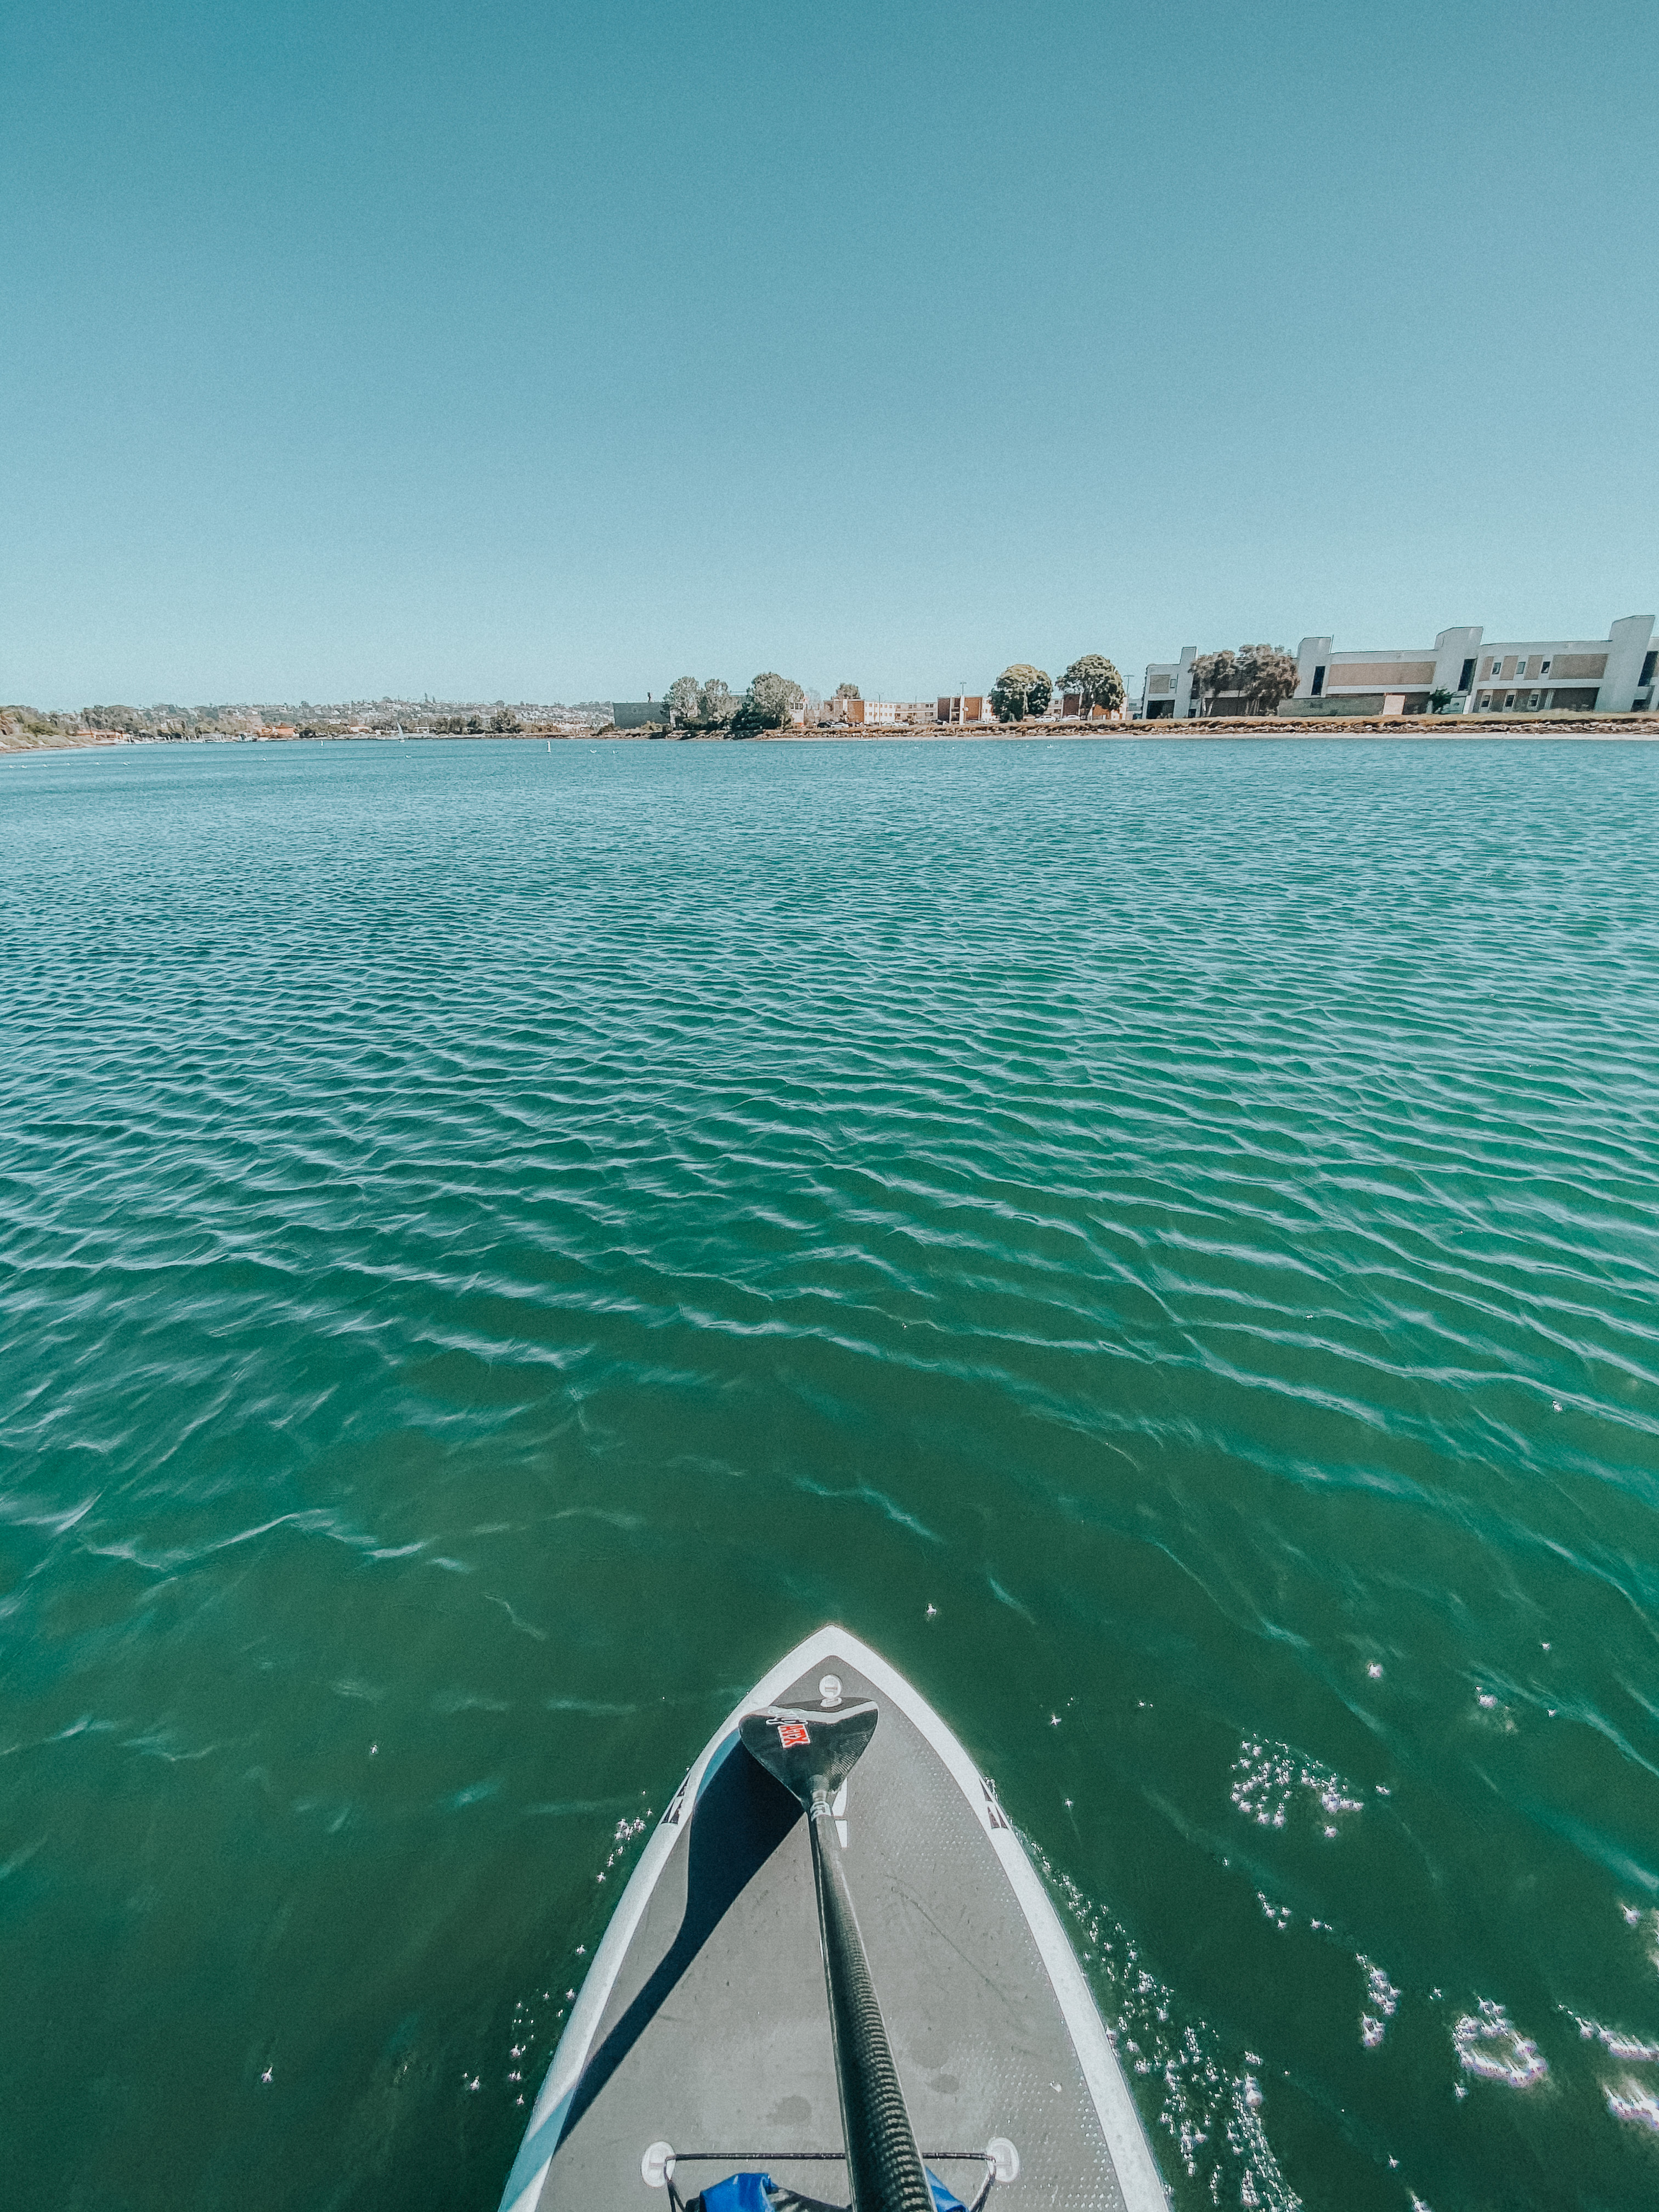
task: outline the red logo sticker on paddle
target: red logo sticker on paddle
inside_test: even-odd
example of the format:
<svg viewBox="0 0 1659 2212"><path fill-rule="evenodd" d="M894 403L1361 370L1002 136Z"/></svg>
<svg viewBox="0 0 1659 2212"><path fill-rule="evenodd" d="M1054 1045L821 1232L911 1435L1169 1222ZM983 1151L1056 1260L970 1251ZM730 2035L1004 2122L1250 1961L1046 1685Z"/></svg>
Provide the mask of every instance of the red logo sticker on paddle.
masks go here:
<svg viewBox="0 0 1659 2212"><path fill-rule="evenodd" d="M810 1741L808 1729L804 1723L794 1720L777 1723L782 1748L791 1748L806 1745Z"/></svg>

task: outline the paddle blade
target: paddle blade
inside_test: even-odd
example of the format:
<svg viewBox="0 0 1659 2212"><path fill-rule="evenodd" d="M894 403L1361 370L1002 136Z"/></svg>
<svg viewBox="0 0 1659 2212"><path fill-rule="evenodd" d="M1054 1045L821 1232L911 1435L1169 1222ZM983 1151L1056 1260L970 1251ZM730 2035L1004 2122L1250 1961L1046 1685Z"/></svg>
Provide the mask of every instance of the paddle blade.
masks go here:
<svg viewBox="0 0 1659 2212"><path fill-rule="evenodd" d="M810 1808L817 1794L833 1797L872 1739L879 1713L872 1700L828 1710L771 1707L744 1717L738 1729L744 1748L804 1805Z"/></svg>

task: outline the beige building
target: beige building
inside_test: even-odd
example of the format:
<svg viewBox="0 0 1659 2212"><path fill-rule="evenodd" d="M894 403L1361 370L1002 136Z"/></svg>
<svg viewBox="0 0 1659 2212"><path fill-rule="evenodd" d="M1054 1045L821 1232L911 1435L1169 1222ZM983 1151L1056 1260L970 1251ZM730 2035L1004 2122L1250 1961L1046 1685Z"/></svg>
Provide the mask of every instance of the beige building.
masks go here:
<svg viewBox="0 0 1659 2212"><path fill-rule="evenodd" d="M1654 703L1654 617L1630 617L1613 623L1606 638L1489 641L1480 627L1449 629L1438 634L1432 647L1336 653L1329 636L1305 638L1297 650L1298 684L1286 713L1381 714L1425 713L1436 691L1445 694L1451 712L1626 712L1650 710Z"/></svg>
<svg viewBox="0 0 1659 2212"><path fill-rule="evenodd" d="M1454 713L1649 712L1656 707L1655 618L1650 615L1617 620L1604 639L1488 642L1480 625L1441 631L1430 647L1335 652L1330 635L1306 637L1297 649L1297 687L1279 712L1293 719L1345 715L1385 717L1431 712L1436 694L1443 695L1440 710ZM1203 708L1191 677L1198 648L1188 647L1176 662L1147 665L1137 713L1145 719L1194 719ZM1247 711L1242 701L1223 695L1213 709L1221 715Z"/></svg>

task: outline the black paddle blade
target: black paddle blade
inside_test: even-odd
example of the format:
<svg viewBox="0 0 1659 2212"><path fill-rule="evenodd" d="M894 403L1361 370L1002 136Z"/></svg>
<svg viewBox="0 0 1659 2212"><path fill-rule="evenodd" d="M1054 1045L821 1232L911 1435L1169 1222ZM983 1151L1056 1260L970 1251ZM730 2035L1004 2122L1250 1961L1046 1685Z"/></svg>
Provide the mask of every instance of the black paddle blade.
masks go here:
<svg viewBox="0 0 1659 2212"><path fill-rule="evenodd" d="M879 1713L876 1703L868 1700L830 1710L773 1708L744 1716L738 1728L745 1749L809 1809L818 1795L833 1797L872 1739Z"/></svg>

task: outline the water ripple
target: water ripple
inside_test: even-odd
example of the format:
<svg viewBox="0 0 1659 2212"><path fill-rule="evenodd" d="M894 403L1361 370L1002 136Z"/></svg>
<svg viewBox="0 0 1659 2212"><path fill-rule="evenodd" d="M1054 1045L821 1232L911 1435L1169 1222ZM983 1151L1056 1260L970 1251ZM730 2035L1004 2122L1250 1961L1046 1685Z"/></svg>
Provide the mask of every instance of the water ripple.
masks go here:
<svg viewBox="0 0 1659 2212"><path fill-rule="evenodd" d="M647 1816L727 1705L790 1638L839 1615L890 1650L994 1770L1074 1921L1182 2204L1644 2202L1659 2074L1653 1934L1659 1826L1659 756L1646 747L782 748L372 746L0 763L0 1923L8 1952L9 2202L170 2203L492 2204L513 2153L523 2094Z"/></svg>

